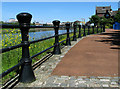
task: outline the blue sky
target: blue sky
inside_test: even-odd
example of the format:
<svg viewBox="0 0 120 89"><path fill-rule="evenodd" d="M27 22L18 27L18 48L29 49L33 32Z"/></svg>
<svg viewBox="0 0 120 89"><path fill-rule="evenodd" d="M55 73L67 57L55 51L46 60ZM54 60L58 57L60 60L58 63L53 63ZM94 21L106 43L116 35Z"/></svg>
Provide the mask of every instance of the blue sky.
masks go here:
<svg viewBox="0 0 120 89"><path fill-rule="evenodd" d="M27 12L31 13L33 17L32 18L32 22L35 21L42 22L40 23L52 22L54 20L60 20L61 22L66 21L70 21L81 20L81 18L85 18L86 21L88 21L88 18L95 14L95 7L98 6L110 6L111 4L111 8L114 10L117 10L118 8L118 2L2 2L2 20L4 21L8 21L10 17L11 18L16 18L16 15L21 12Z"/></svg>

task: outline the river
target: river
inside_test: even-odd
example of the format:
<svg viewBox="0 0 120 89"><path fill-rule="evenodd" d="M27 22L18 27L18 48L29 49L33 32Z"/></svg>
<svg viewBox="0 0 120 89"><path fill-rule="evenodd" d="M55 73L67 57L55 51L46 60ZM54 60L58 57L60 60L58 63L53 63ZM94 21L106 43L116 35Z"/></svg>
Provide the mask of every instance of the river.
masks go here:
<svg viewBox="0 0 120 89"><path fill-rule="evenodd" d="M33 38L33 36L35 40L47 37L55 35L55 31L53 30L49 31L45 31L35 32L29 32L29 36L32 38L30 38L32 41ZM59 34L66 33L68 31L64 30L59 30Z"/></svg>
<svg viewBox="0 0 120 89"><path fill-rule="evenodd" d="M37 40L37 39L45 38L46 37L52 36L55 35L55 31L54 30L50 30L50 31L29 32L29 36L30 37L29 40ZM59 30L59 34L66 33L67 32L66 30ZM12 34L12 35L17 35L18 33ZM4 36L5 34L3 36L3 38L2 39L4 39ZM73 30L70 30L70 32ZM0 38L2 37L0 36ZM7 35L7 34L6 35ZM9 36L8 37L9 37Z"/></svg>

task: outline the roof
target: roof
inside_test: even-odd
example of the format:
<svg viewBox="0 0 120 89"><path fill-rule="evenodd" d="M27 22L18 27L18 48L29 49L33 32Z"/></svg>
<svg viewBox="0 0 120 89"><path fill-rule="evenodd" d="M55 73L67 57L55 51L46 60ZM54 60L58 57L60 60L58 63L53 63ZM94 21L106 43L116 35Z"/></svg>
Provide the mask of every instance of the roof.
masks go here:
<svg viewBox="0 0 120 89"><path fill-rule="evenodd" d="M78 23L82 22L77 20L74 22Z"/></svg>
<svg viewBox="0 0 120 89"><path fill-rule="evenodd" d="M112 16L116 15L118 11L113 11L109 14Z"/></svg>
<svg viewBox="0 0 120 89"><path fill-rule="evenodd" d="M110 11L111 10L111 6L98 6L100 7L96 7L97 14L98 13L106 13L106 10Z"/></svg>

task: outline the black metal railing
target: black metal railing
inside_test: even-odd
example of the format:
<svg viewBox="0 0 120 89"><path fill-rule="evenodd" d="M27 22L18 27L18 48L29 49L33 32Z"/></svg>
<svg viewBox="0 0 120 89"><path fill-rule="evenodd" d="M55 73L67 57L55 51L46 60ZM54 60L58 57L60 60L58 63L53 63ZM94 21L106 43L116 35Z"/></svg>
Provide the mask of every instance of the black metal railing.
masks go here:
<svg viewBox="0 0 120 89"><path fill-rule="evenodd" d="M72 45L71 44L71 39L72 37L73 39L73 41L77 41L77 38L81 38L82 36L82 27L83 29L83 36L90 35L90 34L94 34L95 32L95 28L96 27L92 26L92 31L90 31L91 26L84 26L86 25L81 26L80 23L78 26L75 22L73 26L74 26L74 31L72 32L69 32L70 28L73 28L70 25L70 23L66 23L65 26L60 26L60 21L57 20L53 21L53 26L40 26L30 25L31 20L32 16L31 14L27 13L21 13L17 15L17 20L18 18L19 25L13 25L1 24L2 28L20 28L22 37L22 40L20 44L13 46L1 49L0 50L1 53L4 53L11 50L22 47L22 57L19 63L14 66L11 68L5 71L1 74L0 73L0 78L2 78L11 72L16 69L20 69L18 70L20 71L18 75L19 75L18 78L19 78L19 82L27 83L32 82L36 80L33 70L32 63L32 59L37 56L43 53L52 48L54 48L53 53L54 54L61 54L61 52L60 43L62 43L66 41L65 45L68 46ZM55 32L55 35L53 36L48 37L32 41L29 41L28 38L29 29L32 28L54 28ZM33 54L30 58L29 48L30 44L32 44L49 39L52 39L50 38L55 38L55 44L50 47L49 47L42 51L34 55ZM68 37L64 40L60 42L59 43L59 36L64 35L66 34L67 36ZM64 28L68 31L65 33L59 34L58 32L59 28ZM97 33L100 32L105 32L105 26L100 26L101 30L99 32L98 30L98 26L97 29ZM70 36L71 33L73 33L73 36L71 37ZM78 32L78 36L76 36L76 32ZM87 28L88 30L86 30ZM85 32L87 31L87 33Z"/></svg>

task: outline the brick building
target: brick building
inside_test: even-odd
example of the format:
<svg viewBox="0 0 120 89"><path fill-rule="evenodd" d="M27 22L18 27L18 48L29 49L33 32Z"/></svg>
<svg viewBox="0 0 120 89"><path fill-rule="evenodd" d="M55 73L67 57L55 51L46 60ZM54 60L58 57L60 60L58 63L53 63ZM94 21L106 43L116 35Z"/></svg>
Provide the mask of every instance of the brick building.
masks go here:
<svg viewBox="0 0 120 89"><path fill-rule="evenodd" d="M111 6L98 6L100 7L96 7L96 15L100 16L98 17L103 17L105 15L106 11L111 12L112 11Z"/></svg>
<svg viewBox="0 0 120 89"><path fill-rule="evenodd" d="M99 7L96 7L96 15L98 15L99 17L102 17L105 16L106 13L108 13L112 19L116 13L117 14L118 11L120 10L119 6L120 7L120 5L118 4L118 10L115 11L112 11L111 6L99 6ZM120 2L119 2L120 3Z"/></svg>

